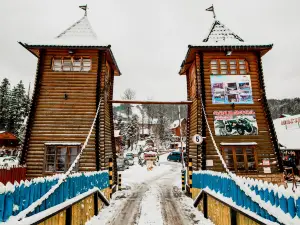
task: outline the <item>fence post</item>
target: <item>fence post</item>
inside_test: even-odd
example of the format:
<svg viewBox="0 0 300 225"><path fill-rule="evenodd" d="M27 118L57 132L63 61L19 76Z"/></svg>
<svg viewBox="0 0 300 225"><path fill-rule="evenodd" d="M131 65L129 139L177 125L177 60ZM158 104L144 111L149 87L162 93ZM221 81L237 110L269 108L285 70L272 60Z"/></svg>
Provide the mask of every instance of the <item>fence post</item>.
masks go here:
<svg viewBox="0 0 300 225"><path fill-rule="evenodd" d="M192 175L193 171L192 162L192 158L189 158L188 168L189 176L189 191L190 193L188 194L192 194L192 187L193 189L192 182Z"/></svg>
<svg viewBox="0 0 300 225"><path fill-rule="evenodd" d="M182 191L186 190L185 189L185 175L186 171L184 170L182 170Z"/></svg>
<svg viewBox="0 0 300 225"><path fill-rule="evenodd" d="M122 178L120 173L117 175L119 176L118 183L118 189L119 191L122 190Z"/></svg>
<svg viewBox="0 0 300 225"><path fill-rule="evenodd" d="M113 180L112 182L113 170L113 159L111 158L109 158L109 180L110 194L110 199L112 196L112 190L113 192L112 188Z"/></svg>

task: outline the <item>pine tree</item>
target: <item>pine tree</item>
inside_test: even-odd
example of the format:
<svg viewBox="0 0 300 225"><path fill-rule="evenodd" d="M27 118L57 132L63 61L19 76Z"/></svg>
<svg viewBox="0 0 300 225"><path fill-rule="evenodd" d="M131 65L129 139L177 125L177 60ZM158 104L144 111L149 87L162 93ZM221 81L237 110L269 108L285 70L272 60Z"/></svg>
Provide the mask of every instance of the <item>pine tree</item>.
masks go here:
<svg viewBox="0 0 300 225"><path fill-rule="evenodd" d="M24 120L26 116L27 112L28 100L28 98L26 94L24 85L23 84L21 80L13 89L11 95L11 100L9 110L9 123L8 130L12 132L18 136L19 138L22 134L22 130L20 130L21 126L24 124Z"/></svg>
<svg viewBox="0 0 300 225"><path fill-rule="evenodd" d="M0 129L2 130L6 130L8 129L9 117L10 98L10 83L8 79L6 78L5 77L1 83L0 90Z"/></svg>

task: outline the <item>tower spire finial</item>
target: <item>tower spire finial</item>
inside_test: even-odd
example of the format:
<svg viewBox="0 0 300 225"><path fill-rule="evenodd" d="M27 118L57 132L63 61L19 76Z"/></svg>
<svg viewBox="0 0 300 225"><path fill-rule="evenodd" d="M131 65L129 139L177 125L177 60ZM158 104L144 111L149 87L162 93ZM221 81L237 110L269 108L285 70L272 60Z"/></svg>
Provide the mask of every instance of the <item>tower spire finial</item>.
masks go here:
<svg viewBox="0 0 300 225"><path fill-rule="evenodd" d="M212 6L206 9L206 11L210 11L213 12L213 16L215 20L216 18L216 14L215 13L213 3Z"/></svg>
<svg viewBox="0 0 300 225"><path fill-rule="evenodd" d="M87 4L85 5L79 6L79 8L83 9L85 12L84 16L87 16L87 11L88 7L87 9Z"/></svg>

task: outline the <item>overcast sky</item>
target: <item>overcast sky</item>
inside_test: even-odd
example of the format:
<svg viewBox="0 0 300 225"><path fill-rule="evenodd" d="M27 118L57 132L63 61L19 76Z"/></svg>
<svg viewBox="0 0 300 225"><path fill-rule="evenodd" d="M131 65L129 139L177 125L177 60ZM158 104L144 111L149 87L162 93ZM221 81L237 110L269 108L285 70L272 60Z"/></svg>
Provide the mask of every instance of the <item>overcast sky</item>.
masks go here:
<svg viewBox="0 0 300 225"><path fill-rule="evenodd" d="M57 35L82 17L84 12L77 6L88 3L88 16L91 24L98 37L100 43L112 45L112 50L123 76L115 78L114 98L119 100L123 91L129 87L136 91L137 99L143 100L151 97L155 100L186 100L186 83L185 76L179 76L178 71L187 51L189 44L196 45L201 43L213 22L212 13L204 10L214 3L217 18L246 41L253 43L274 43L273 49L263 57L263 66L268 98L287 98L300 96L299 55L300 50L299 31L300 14L299 13L300 0L253 0L249 1L233 0L111 0L84 0L1 0L0 15L0 25L1 29L0 42L0 81L6 76L14 86L21 78L27 87L29 82L34 83L37 59L16 42L21 41L46 40Z"/></svg>

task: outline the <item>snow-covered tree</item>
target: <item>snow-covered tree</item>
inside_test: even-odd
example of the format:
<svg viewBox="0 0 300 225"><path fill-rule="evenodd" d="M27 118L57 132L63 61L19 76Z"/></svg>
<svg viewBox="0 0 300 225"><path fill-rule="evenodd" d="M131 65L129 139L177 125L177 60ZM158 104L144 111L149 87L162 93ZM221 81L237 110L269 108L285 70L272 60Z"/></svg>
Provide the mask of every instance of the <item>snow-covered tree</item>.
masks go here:
<svg viewBox="0 0 300 225"><path fill-rule="evenodd" d="M8 128L9 115L10 99L10 83L8 79L6 78L4 78L0 86L0 130L7 130Z"/></svg>
<svg viewBox="0 0 300 225"><path fill-rule="evenodd" d="M131 150L133 147L133 141L137 138L138 130L138 117L137 115L133 115L132 118L127 125L126 134L126 136L125 134L127 140L129 140L129 145L131 145Z"/></svg>
<svg viewBox="0 0 300 225"><path fill-rule="evenodd" d="M13 89L11 93L11 98L9 110L9 116L8 127L7 129L15 134L19 137L20 136L19 134L21 126L24 124L24 120L26 116L27 113L28 99L26 95L25 88L21 80Z"/></svg>

